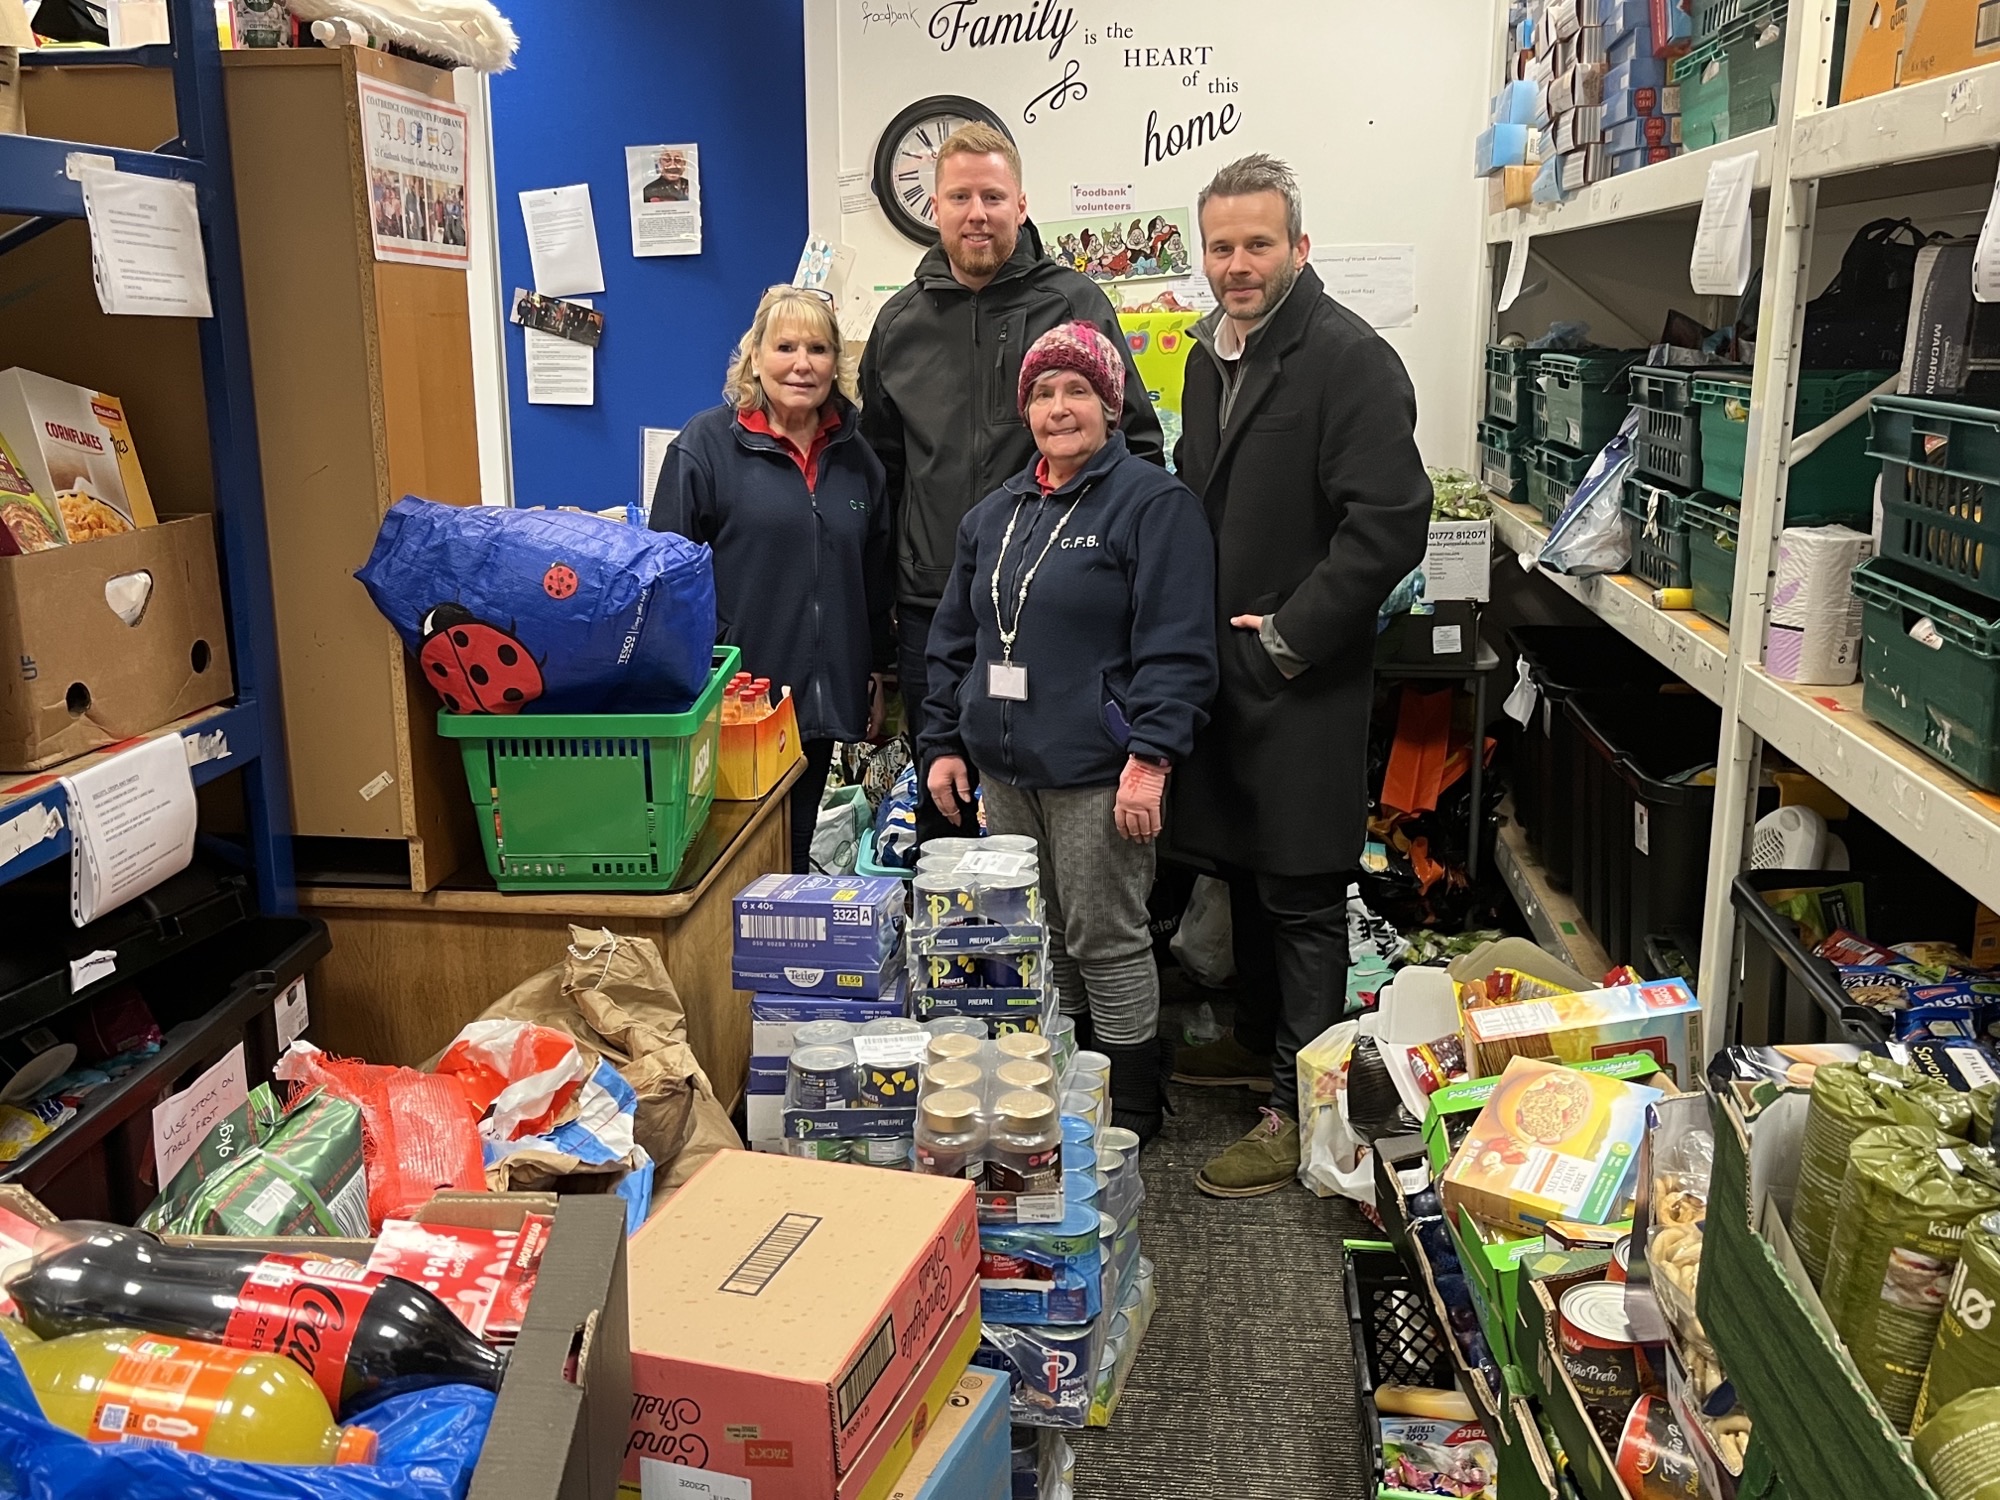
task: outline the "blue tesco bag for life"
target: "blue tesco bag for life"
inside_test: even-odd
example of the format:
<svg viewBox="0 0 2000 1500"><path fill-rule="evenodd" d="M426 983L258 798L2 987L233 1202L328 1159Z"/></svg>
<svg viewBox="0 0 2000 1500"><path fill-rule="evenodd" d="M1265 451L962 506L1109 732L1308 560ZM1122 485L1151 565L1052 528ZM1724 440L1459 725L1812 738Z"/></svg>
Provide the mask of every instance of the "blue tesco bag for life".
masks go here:
<svg viewBox="0 0 2000 1500"><path fill-rule="evenodd" d="M459 713L678 713L690 708L709 678L717 626L710 548L681 537L577 512L485 506L459 507L406 496L387 512L366 565L355 575L416 658L422 675L448 711Z"/></svg>

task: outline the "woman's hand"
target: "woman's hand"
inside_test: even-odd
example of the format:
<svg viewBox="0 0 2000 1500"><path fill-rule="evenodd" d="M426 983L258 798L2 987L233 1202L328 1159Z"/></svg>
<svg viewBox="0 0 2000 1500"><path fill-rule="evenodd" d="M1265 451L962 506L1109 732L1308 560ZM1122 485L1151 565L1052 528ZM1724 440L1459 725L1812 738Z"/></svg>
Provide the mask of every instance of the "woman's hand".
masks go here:
<svg viewBox="0 0 2000 1500"><path fill-rule="evenodd" d="M941 756L932 763L927 776L927 788L935 806L956 826L962 822L960 808L970 808L973 792L969 766L964 758L956 756Z"/></svg>
<svg viewBox="0 0 2000 1500"><path fill-rule="evenodd" d="M1114 824L1121 835L1133 841L1150 844L1157 837L1163 825L1163 805L1168 773L1165 767L1131 756L1120 778L1114 806Z"/></svg>
<svg viewBox="0 0 2000 1500"><path fill-rule="evenodd" d="M887 710L887 691L885 674L875 673L869 678L868 695L868 716L866 738L871 743L880 743L885 729Z"/></svg>

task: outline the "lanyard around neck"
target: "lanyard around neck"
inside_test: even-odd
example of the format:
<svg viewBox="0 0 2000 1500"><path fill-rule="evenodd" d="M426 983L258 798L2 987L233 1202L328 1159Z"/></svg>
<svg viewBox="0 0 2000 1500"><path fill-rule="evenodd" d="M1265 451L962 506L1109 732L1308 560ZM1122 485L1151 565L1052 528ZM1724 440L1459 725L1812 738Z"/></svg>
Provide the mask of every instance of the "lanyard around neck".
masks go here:
<svg viewBox="0 0 2000 1500"><path fill-rule="evenodd" d="M1018 500L1008 522L990 578L990 593L1003 651L1003 661L1010 662L1029 590L1036 574L1079 503L1094 485L1092 480L1081 487L1050 533L1034 563L1025 570L1018 583L1013 619L1010 625L1002 608L1000 577L1025 500Z"/></svg>

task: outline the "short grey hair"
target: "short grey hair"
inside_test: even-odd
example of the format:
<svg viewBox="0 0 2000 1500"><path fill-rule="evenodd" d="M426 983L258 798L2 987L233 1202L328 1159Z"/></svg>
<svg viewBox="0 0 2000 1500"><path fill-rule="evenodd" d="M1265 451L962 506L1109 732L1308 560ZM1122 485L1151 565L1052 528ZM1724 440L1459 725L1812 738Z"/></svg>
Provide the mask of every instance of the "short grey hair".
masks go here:
<svg viewBox="0 0 2000 1500"><path fill-rule="evenodd" d="M1197 204L1197 222L1211 197L1238 197L1270 192L1280 194L1286 205L1288 243L1296 244L1303 233L1303 214L1301 194L1293 171L1286 163L1268 154L1256 153L1224 165L1199 193Z"/></svg>

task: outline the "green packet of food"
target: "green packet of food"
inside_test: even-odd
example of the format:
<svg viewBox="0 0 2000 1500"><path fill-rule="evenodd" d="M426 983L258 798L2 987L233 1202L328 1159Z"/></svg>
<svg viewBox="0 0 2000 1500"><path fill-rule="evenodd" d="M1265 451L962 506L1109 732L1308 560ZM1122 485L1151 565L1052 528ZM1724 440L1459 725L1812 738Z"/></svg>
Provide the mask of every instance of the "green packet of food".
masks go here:
<svg viewBox="0 0 2000 1500"><path fill-rule="evenodd" d="M1862 1132L1883 1125L1928 1125L1947 1135L1964 1138L1971 1125L1969 1097L1890 1059L1869 1054L1849 1062L1829 1063L1816 1067L1801 1148L1798 1184L1789 1228L1796 1248L1816 1287L1825 1279L1833 1229L1851 1149Z"/></svg>
<svg viewBox="0 0 2000 1500"><path fill-rule="evenodd" d="M139 1227L158 1232L183 1215L204 1181L234 1159L267 1138L283 1113L269 1084L262 1084L251 1090L245 1102L215 1123L173 1177L157 1200L139 1217Z"/></svg>
<svg viewBox="0 0 2000 1500"><path fill-rule="evenodd" d="M2000 1500L2000 1389L1973 1389L1946 1405L1914 1435L1912 1446L1916 1464L1941 1500Z"/></svg>
<svg viewBox="0 0 2000 1500"><path fill-rule="evenodd" d="M324 1235L366 1237L370 1231L360 1109L352 1103L316 1090L291 1108L262 1141L204 1178L183 1204L150 1227L169 1233L249 1236Z"/></svg>
<svg viewBox="0 0 2000 1500"><path fill-rule="evenodd" d="M1858 881L1817 887L1785 889L1761 893L1766 904L1798 925L1802 940L1808 949L1817 948L1832 932L1842 929L1857 933L1866 933L1864 888Z"/></svg>
<svg viewBox="0 0 2000 1500"><path fill-rule="evenodd" d="M1972 1390L2000 1385L2000 1296L2000 1212L1979 1217L1967 1229L1947 1295L1916 1412L1915 1428L1920 1431L1942 1410ZM1993 1471L2000 1478L1999 1463Z"/></svg>
<svg viewBox="0 0 2000 1500"><path fill-rule="evenodd" d="M1855 1141L1843 1187L1821 1298L1859 1373L1899 1433L1911 1427L1968 1224L2000 1208L2000 1176L1985 1152L1962 1142L1944 1143L1929 1125L1890 1125L1867 1130Z"/></svg>

